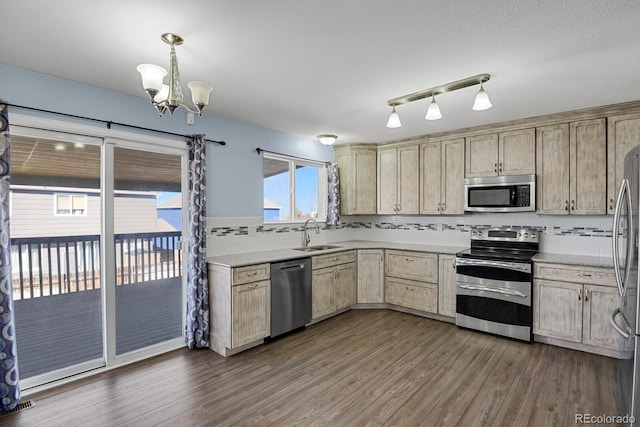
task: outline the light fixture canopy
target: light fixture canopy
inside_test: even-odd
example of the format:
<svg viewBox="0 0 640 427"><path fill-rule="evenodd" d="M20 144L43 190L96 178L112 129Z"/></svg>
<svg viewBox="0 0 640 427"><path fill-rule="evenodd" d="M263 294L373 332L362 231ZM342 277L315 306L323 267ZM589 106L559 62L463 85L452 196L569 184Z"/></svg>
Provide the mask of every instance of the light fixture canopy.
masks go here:
<svg viewBox="0 0 640 427"><path fill-rule="evenodd" d="M388 121L386 127L391 128L397 128L401 127L401 123L399 115L396 110L395 106L393 106L392 111L388 117Z"/></svg>
<svg viewBox="0 0 640 427"><path fill-rule="evenodd" d="M492 107L492 104L487 93L484 91L483 84L481 84L480 89L475 98L474 104L472 109L476 111L481 111L489 109Z"/></svg>
<svg viewBox="0 0 640 427"><path fill-rule="evenodd" d="M437 120L442 118L442 115L440 111L439 106L435 100L435 94L434 96L433 94L431 103L429 105L425 118L427 120Z"/></svg>
<svg viewBox="0 0 640 427"><path fill-rule="evenodd" d="M152 64L141 64L136 67L141 76L143 88L148 94L154 107L158 110L159 116L162 116L168 109L172 115L176 108L182 107L193 113L201 114L204 108L208 105L210 92L213 90L213 86L209 83L201 81L192 81L187 84L191 92L193 105L195 106L195 111L183 103L184 98L180 81L180 74L178 66L178 60L175 51L175 45L180 45L185 41L179 36L172 33L163 33L160 37L164 42L170 45L170 65L169 72L162 67ZM169 73L169 85L163 83L164 77Z"/></svg>
<svg viewBox="0 0 640 427"><path fill-rule="evenodd" d="M331 134L322 134L317 136L317 138L322 144L327 145L333 145L336 141L338 137L337 135Z"/></svg>
<svg viewBox="0 0 640 427"><path fill-rule="evenodd" d="M387 104L393 108L387 123L387 127L392 128L396 128L401 126L399 116L396 110L397 106L431 97L432 101L429 105L425 118L428 120L436 120L442 118L439 106L435 101L435 96L460 89L480 84L481 88L476 97L473 109L477 111L483 110L493 107L483 87L483 83L490 81L491 75L484 73L445 84L421 91L409 94L388 100Z"/></svg>

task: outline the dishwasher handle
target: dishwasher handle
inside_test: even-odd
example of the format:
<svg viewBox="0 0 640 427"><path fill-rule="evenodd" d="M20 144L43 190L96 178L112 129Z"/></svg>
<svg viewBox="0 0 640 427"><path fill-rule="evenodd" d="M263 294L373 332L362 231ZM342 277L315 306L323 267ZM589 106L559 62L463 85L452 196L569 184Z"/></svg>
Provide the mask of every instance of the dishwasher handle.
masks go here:
<svg viewBox="0 0 640 427"><path fill-rule="evenodd" d="M287 272L293 271L302 270L306 267L305 266L304 264L296 264L298 265L288 266L280 268L280 271Z"/></svg>

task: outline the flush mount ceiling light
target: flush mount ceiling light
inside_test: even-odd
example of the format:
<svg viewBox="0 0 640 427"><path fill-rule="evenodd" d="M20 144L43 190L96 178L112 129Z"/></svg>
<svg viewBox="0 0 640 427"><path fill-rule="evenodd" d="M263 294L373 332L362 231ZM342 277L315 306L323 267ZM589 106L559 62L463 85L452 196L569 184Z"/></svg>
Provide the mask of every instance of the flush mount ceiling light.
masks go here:
<svg viewBox="0 0 640 427"><path fill-rule="evenodd" d="M490 74L481 74L463 79L428 89L410 94L388 100L387 104L392 107L392 111L389 116L387 124L387 128L397 128L401 126L399 115L396 110L396 106L431 97L432 101L429 105L425 119L430 120L436 120L442 117L439 106L435 100L435 95L438 95L464 88L480 84L481 86L480 90L476 96L473 110L479 111L489 109L492 105L486 92L485 92L482 84L490 80Z"/></svg>
<svg viewBox="0 0 640 427"><path fill-rule="evenodd" d="M209 104L209 95L213 88L211 84L201 81L191 81L187 85L191 92L192 102L196 109L194 110L183 104L183 94L180 81L180 75L178 67L178 60L175 51L175 45L181 45L184 41L181 37L172 33L163 33L161 39L166 43L170 45L170 61L169 82L168 86L162 82L167 74L167 70L160 66L149 64L139 64L136 69L140 73L144 89L150 97L152 102L161 117L168 109L172 115L176 108L181 106L191 112L201 115L202 110Z"/></svg>
<svg viewBox="0 0 640 427"><path fill-rule="evenodd" d="M331 145L335 143L338 137L336 135L330 134L321 134L323 135L318 135L317 138L322 144L327 145Z"/></svg>

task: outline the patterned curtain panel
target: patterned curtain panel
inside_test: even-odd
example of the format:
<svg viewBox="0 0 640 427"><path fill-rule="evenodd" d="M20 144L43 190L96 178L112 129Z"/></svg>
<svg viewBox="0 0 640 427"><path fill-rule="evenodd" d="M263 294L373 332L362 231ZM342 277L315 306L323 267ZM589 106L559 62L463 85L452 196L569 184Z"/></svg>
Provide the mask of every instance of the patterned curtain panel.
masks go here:
<svg viewBox="0 0 640 427"><path fill-rule="evenodd" d="M9 223L10 211L10 144L8 114L6 105L0 104L0 409L7 411L13 409L18 403L20 399L20 391L18 381L18 371L12 291L12 273L11 264Z"/></svg>
<svg viewBox="0 0 640 427"><path fill-rule="evenodd" d="M327 218L326 225L338 225L339 221L340 207L340 188L338 167L336 162L330 162L327 167L328 169L328 195Z"/></svg>
<svg viewBox="0 0 640 427"><path fill-rule="evenodd" d="M186 321L185 342L189 349L209 347L209 310L206 253L206 233L205 229L206 213L205 209L206 205L206 164L204 135L195 135L187 139L189 151L188 173L189 189L188 224L188 261L187 284L187 314Z"/></svg>

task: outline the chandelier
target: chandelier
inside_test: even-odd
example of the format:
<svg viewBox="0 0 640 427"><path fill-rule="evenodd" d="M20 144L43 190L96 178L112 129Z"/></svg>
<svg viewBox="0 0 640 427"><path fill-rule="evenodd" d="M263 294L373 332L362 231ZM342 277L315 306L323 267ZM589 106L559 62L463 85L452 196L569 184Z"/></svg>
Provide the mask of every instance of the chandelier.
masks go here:
<svg viewBox="0 0 640 427"><path fill-rule="evenodd" d="M172 33L163 33L160 37L164 42L170 45L170 67L169 72L164 68L160 66L152 64L141 64L136 67L141 76L143 88L151 98L151 102L157 110L161 118L167 110L172 114L177 107L182 107L193 113L201 115L202 111L209 103L209 95L213 88L212 84L202 81L191 81L187 85L191 92L191 97L195 110L189 107L183 103L184 96L182 91L178 66L178 61L175 50L175 45L180 45L185 41L179 36ZM169 73L169 84L164 84L164 77Z"/></svg>

